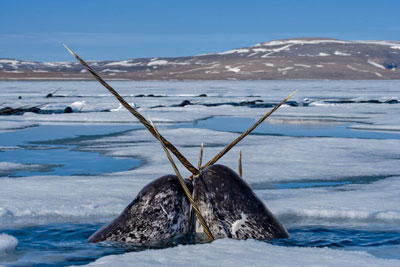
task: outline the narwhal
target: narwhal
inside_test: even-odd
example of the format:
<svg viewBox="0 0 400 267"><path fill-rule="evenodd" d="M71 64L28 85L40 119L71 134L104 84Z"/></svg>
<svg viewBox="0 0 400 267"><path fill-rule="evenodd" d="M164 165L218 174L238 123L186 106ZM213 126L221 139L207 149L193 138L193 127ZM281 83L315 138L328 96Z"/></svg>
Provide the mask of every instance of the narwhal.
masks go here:
<svg viewBox="0 0 400 267"><path fill-rule="evenodd" d="M152 122L145 119L138 111L133 108L79 56L64 45L67 50L106 88L117 98L124 107L136 117L161 144L176 174L163 176L153 181L144 187L133 201L124 209L120 215L97 231L89 237L88 242L101 242L105 241L131 243L139 245L158 245L166 242L179 240L212 241L218 238L253 239L266 240L289 237L289 233L272 213L256 195L245 181L241 178L241 153L239 157L239 175L229 167L215 163L289 99L295 92L291 94L269 111L252 126L229 144L212 159L202 166L202 145L198 167L194 167L179 151L176 147L163 137ZM184 179L172 159L170 152L192 173L191 177Z"/></svg>

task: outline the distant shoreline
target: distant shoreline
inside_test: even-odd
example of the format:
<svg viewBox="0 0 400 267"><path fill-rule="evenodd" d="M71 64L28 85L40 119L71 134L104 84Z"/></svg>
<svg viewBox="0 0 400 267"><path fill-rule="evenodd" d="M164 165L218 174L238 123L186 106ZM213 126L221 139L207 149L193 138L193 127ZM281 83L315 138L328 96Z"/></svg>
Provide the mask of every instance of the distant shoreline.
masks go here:
<svg viewBox="0 0 400 267"><path fill-rule="evenodd" d="M210 54L206 54L182 57L146 58L141 58L113 61L88 61L89 65L105 80L130 80L134 81L157 80L167 81L172 80L300 80L308 79L315 80L396 80L400 79L400 42L392 41L349 41L325 38L301 38L293 39L276 40L257 44L250 47L246 47ZM91 74L77 61L63 62L44 62L24 61L13 59L0 59L0 80L92 80Z"/></svg>

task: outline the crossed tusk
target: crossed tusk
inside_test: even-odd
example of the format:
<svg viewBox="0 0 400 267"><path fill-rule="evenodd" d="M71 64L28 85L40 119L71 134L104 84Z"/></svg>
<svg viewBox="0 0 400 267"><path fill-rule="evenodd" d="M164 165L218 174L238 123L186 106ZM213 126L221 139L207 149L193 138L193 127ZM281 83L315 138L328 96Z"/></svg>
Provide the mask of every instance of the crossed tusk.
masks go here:
<svg viewBox="0 0 400 267"><path fill-rule="evenodd" d="M71 50L64 44L63 44L67 51L79 61L95 78L97 80L116 97L119 102L131 113L145 126L154 137L158 138L156 132L146 119L138 112L129 105L120 95L91 68L88 64L75 53ZM162 136L160 134L160 140L178 159L193 175L197 175L199 172L178 150L178 149Z"/></svg>

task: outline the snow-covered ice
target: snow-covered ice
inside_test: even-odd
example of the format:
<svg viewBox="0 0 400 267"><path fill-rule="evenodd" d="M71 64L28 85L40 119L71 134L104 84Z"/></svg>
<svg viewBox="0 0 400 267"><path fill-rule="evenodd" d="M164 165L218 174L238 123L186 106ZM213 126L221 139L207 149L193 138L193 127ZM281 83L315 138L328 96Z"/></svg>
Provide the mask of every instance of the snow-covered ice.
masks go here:
<svg viewBox="0 0 400 267"><path fill-rule="evenodd" d="M14 237L7 234L4 234L0 233L0 259L8 254L13 253L15 249L18 244L18 240Z"/></svg>
<svg viewBox="0 0 400 267"><path fill-rule="evenodd" d="M24 129L30 127L34 127L39 125L36 123L20 121L12 121L2 120L0 124L0 132L5 131L11 131L15 130Z"/></svg>
<svg viewBox="0 0 400 267"><path fill-rule="evenodd" d="M225 239L221 240L217 240L210 244L179 246L162 250L152 250L136 253L129 253L119 256L106 256L88 265L89 266L131 266L134 261L142 266L186 266L190 265L201 266L330 266L334 267L339 266L354 266L354 264L362 266L398 266L399 261L395 260L380 259L368 254L364 252L343 251L324 248L302 248L274 246L263 242L253 240L241 241L230 239Z"/></svg>
<svg viewBox="0 0 400 267"><path fill-rule="evenodd" d="M270 109L227 105L204 106L210 104L260 100L270 103L277 103L295 89L299 90L292 100L309 105L284 106L268 119L268 126L290 130L282 135L250 135L219 161L237 170L238 150L242 149L244 178L260 198L287 227L301 227L307 225L376 229L399 229L400 217L399 196L400 182L400 141L395 138L349 138L336 135L321 137L314 133L317 127L343 126L340 131L381 132L396 134L400 129L399 81L264 81L154 82L114 82L110 84L130 103L136 103L139 112L155 121L161 133L193 163L197 162L201 142L205 143L204 162L209 159L240 134L239 126L232 125L229 133L225 128L205 129L195 126L207 118L236 117L253 122ZM40 175L16 178L0 177L0 227L9 228L45 223L87 221L105 222L120 213L144 185L156 178L173 172L158 142L145 129L135 129L114 135L77 139L77 148L82 151L96 151L106 156L139 158L145 163L136 169L94 176L46 176ZM250 265L297 266L324 265L398 266L400 261L377 258L368 253L322 248L283 247L256 241L217 240L211 244L177 247L159 250L149 250L105 257L96 261L91 265L128 265L135 261L145 265L186 265L196 255L196 265L225 265L233 264ZM25 131L24 128L47 124L102 125L138 125L138 121L96 82L0 82L0 98L12 106L37 105L50 101L45 96L61 86L60 92L43 109L61 109L72 105L76 112L69 114L26 114L0 117L0 131ZM14 168L26 169L42 167L18 162L0 162L0 171L8 172ZM309 135L297 136L289 131L302 128L309 130ZM0 150L15 149L14 145L1 144ZM183 100L189 100L193 105L177 106ZM189 176L188 172L178 163L183 176ZM322 184L337 183L337 186L317 186ZM300 186L307 183L313 185L309 187ZM208 97L197 97L204 93Z"/></svg>

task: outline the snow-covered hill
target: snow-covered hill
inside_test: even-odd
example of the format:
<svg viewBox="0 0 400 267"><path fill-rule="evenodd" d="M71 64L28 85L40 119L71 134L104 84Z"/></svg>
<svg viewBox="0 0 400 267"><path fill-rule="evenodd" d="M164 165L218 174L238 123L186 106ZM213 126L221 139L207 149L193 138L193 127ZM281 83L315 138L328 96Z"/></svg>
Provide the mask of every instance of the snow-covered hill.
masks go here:
<svg viewBox="0 0 400 267"><path fill-rule="evenodd" d="M250 80L265 79L400 79L400 42L390 41L348 41L324 38L302 38L294 39L276 40L257 44L250 47L245 47L213 54L205 54L188 57L164 58L142 58L118 61L91 61L90 65L104 77L108 79L131 79L144 80L185 79L205 80L228 79ZM78 62L41 62L23 61L11 59L0 59L0 79L91 79L90 75Z"/></svg>

